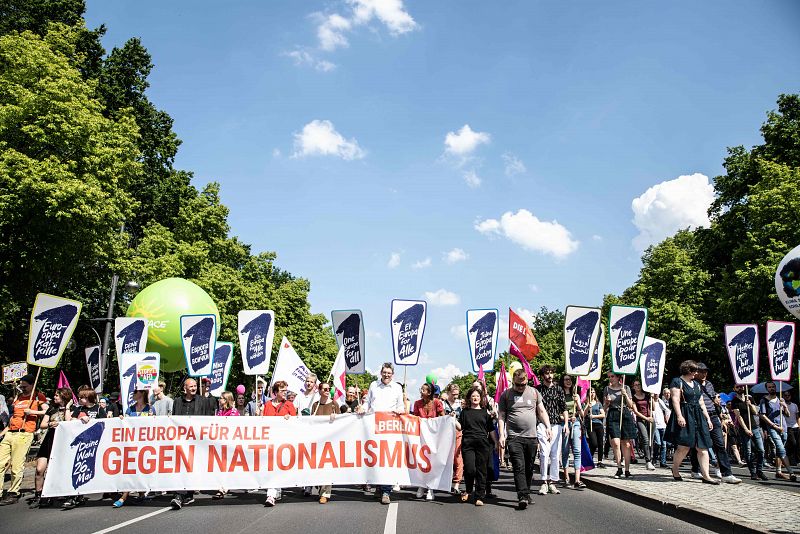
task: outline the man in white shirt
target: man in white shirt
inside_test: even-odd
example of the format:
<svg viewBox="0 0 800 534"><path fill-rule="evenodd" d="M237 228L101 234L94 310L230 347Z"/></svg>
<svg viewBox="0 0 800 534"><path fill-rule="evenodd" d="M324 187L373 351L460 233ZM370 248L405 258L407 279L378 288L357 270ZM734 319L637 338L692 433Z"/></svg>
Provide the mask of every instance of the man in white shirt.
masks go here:
<svg viewBox="0 0 800 534"><path fill-rule="evenodd" d="M304 385L305 391L297 393L293 401L292 401L297 411L298 415L310 415L310 409L314 402L319 400L319 395L317 391L317 384L318 378L316 374L310 373L307 377ZM306 413L302 412L306 409Z"/></svg>
<svg viewBox="0 0 800 534"><path fill-rule="evenodd" d="M666 422L670 415L671 411L668 405L671 394L669 388L664 388L662 392L662 396L656 399L652 411L655 427L654 440L653 463L659 458L659 467L666 468L670 466L666 463L666 453L667 447L664 438L666 427Z"/></svg>
<svg viewBox="0 0 800 534"><path fill-rule="evenodd" d="M393 381L393 377L394 371L391 363L387 362L382 365L380 375L380 379L373 382L370 386L367 395L366 401L359 409L359 413L390 412L397 414L405 413L404 397L402 387L397 383ZM392 486L380 486L382 504L389 504Z"/></svg>

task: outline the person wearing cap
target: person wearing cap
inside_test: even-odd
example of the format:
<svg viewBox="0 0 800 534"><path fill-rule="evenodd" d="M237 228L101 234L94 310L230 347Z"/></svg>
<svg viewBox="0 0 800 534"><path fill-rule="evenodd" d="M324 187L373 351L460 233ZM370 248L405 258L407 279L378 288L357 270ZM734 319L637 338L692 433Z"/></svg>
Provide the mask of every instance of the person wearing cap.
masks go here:
<svg viewBox="0 0 800 534"><path fill-rule="evenodd" d="M12 411L8 427L0 445L0 473L4 473L10 464L12 480L7 493L4 499L0 500L0 506L15 504L19 500L25 460L31 445L37 425L38 416L45 414L49 407L43 392L34 392L33 385L36 378L29 373L20 379L18 387L19 393L12 405Z"/></svg>
<svg viewBox="0 0 800 534"><path fill-rule="evenodd" d="M717 457L717 462L716 476L720 478L725 482L731 484L737 484L742 481L732 474L729 457L726 450L720 415L720 411L714 402L716 394L714 387L711 381L707 379L708 367L702 362L698 362L695 380L699 384L706 410L711 418L713 426L710 432L713 445L712 449ZM692 448L690 452L691 472L691 478L702 479L701 472L696 449Z"/></svg>

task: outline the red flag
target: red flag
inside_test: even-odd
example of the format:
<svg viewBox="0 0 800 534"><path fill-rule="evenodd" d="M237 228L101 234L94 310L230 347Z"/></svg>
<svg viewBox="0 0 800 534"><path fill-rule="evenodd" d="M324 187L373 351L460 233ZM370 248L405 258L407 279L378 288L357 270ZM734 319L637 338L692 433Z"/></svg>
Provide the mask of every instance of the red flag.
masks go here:
<svg viewBox="0 0 800 534"><path fill-rule="evenodd" d="M524 320L509 307L509 339L512 349L516 348L519 354L529 361L533 359L539 352L539 346L532 332Z"/></svg>
<svg viewBox="0 0 800 534"><path fill-rule="evenodd" d="M504 363L501 363L501 368L497 377L496 383L495 402L498 403L500 398L504 391L508 389L509 386L507 377L506 370Z"/></svg>

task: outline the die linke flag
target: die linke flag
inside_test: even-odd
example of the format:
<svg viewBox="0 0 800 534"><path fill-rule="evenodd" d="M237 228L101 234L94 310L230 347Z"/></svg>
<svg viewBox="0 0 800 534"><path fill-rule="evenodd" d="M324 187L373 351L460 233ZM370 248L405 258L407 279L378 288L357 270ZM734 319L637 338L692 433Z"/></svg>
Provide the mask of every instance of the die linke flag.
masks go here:
<svg viewBox="0 0 800 534"><path fill-rule="evenodd" d="M233 358L233 343L227 342L221 342L217 341L210 380L209 391L211 396L218 397L225 391L227 384Z"/></svg>
<svg viewBox="0 0 800 534"><path fill-rule="evenodd" d="M477 372L481 369L485 372L493 372L496 355L499 327L499 313L497 309L471 309L466 312L466 324L468 344L473 371Z"/></svg>
<svg viewBox="0 0 800 534"><path fill-rule="evenodd" d="M767 329L766 336L768 361L772 380L786 382L790 381L793 362L795 339L795 322L767 321Z"/></svg>
<svg viewBox="0 0 800 534"><path fill-rule="evenodd" d="M206 376L211 374L217 339L217 333L216 316L212 314L202 314L200 315L185 315L180 317L180 325L181 337L188 374L193 377Z"/></svg>
<svg viewBox="0 0 800 534"><path fill-rule="evenodd" d="M39 292L36 297L30 318L27 354L27 363L41 367L53 368L57 366L77 324L82 306L80 302Z"/></svg>
<svg viewBox="0 0 800 534"><path fill-rule="evenodd" d="M419 359L426 320L427 301L394 299L391 303L391 331L395 365L416 365Z"/></svg>
<svg viewBox="0 0 800 534"><path fill-rule="evenodd" d="M117 361L119 366L120 386L120 401L123 405L123 411L134 404L133 395L139 385L138 378L140 369L143 375L152 373L154 367L156 376L155 380L157 383L158 368L160 357L159 353L151 352L149 353L123 353L118 356Z"/></svg>
<svg viewBox="0 0 800 534"><path fill-rule="evenodd" d="M146 318L130 317L120 317L115 319L115 335L114 340L117 353L118 356L124 353L140 353L146 351L146 345L148 334L148 324Z"/></svg>
<svg viewBox="0 0 800 534"><path fill-rule="evenodd" d="M660 395L662 387L663 376L666 358L666 343L661 340L646 336L640 360L640 378L643 390L651 394Z"/></svg>
<svg viewBox="0 0 800 534"><path fill-rule="evenodd" d="M588 375L592 364L592 357L599 338L600 328L600 309L596 308L573 306L567 306L565 313L565 322L564 337L566 374L580 376Z"/></svg>
<svg viewBox="0 0 800 534"><path fill-rule="evenodd" d="M331 315L333 329L339 349L344 347L344 362L347 374L365 374L365 331L362 310L332 310Z"/></svg>
<svg viewBox="0 0 800 534"><path fill-rule="evenodd" d="M273 310L243 310L238 313L238 332L244 372L247 375L267 374L269 368L275 329L275 315Z"/></svg>
<svg viewBox="0 0 800 534"><path fill-rule="evenodd" d="M758 381L758 371L759 341L757 324L727 324L725 328L726 347L734 379L735 385L755 385Z"/></svg>
<svg viewBox="0 0 800 534"><path fill-rule="evenodd" d="M85 348L85 356L90 383L90 386L94 389L96 393L102 393L102 378L103 374L102 369L102 364L100 356L101 346L99 345Z"/></svg>
<svg viewBox="0 0 800 534"><path fill-rule="evenodd" d="M528 361L532 360L538 354L540 349L538 343L528 325L519 315L509 308L509 330L510 352L515 355Z"/></svg>
<svg viewBox="0 0 800 534"><path fill-rule="evenodd" d="M623 306L611 306L609 319L611 355L613 373L617 374L632 375L636 374L647 328L647 308Z"/></svg>

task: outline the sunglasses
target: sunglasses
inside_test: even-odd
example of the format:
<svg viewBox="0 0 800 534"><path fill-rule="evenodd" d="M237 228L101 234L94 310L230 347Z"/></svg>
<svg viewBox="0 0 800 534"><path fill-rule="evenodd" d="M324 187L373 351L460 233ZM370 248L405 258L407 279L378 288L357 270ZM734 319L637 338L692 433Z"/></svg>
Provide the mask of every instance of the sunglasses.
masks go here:
<svg viewBox="0 0 800 534"><path fill-rule="evenodd" d="M324 392L326 392L330 391L330 388L321 388L320 390Z"/></svg>

